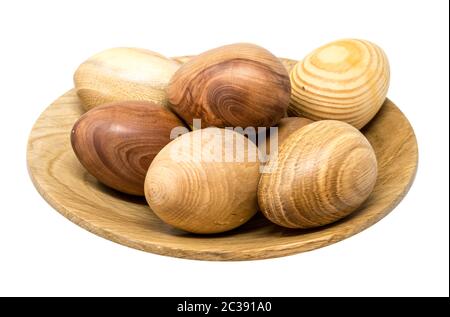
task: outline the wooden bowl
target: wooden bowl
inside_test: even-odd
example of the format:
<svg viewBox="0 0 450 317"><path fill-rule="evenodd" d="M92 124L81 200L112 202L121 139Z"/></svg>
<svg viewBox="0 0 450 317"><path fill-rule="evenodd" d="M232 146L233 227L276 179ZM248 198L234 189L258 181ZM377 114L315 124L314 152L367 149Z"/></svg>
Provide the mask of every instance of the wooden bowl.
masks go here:
<svg viewBox="0 0 450 317"><path fill-rule="evenodd" d="M74 89L59 98L43 112L32 129L28 143L27 160L30 175L37 189L47 202L68 219L95 234L124 245L149 252L177 257L207 260L246 260L279 257L323 247L347 238L371 226L390 212L405 196L413 181L417 167L418 149L413 129L405 116L391 101L387 100L376 116L362 131L371 143L377 156L379 176L373 192L367 201L355 212L348 217L330 225L316 229L291 229L283 228L271 223L259 214L241 227L225 233L208 236L194 235L177 230L165 224L150 210L144 199L121 194L102 185L87 173L75 157L70 144L70 132L74 123L84 111ZM288 68L296 63L289 60L282 60Z"/></svg>

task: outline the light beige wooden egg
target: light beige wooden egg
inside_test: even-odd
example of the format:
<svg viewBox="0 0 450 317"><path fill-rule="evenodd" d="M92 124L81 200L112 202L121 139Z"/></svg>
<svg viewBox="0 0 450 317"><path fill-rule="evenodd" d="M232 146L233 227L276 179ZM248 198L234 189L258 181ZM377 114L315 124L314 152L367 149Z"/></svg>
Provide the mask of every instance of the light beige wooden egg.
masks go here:
<svg viewBox="0 0 450 317"><path fill-rule="evenodd" d="M215 128L208 128L187 133L179 137L164 147L155 158L151 164L145 180L145 194L148 204L158 217L167 223L175 227L189 232L205 234L223 232L237 227L249 220L257 212L257 187L259 179L259 165L256 145L244 136L231 130Z"/></svg>
<svg viewBox="0 0 450 317"><path fill-rule="evenodd" d="M357 209L368 197L373 190L377 177L377 162L375 154L369 142L360 131L346 123L333 120L324 120L308 124L291 134L281 145L277 157L271 156L266 170L271 172L262 174L258 188L258 199L261 210L268 219L281 226L292 228L310 228L325 225L341 219Z"/></svg>
<svg viewBox="0 0 450 317"><path fill-rule="evenodd" d="M388 60L382 49L369 41L353 39L344 39L327 44L315 50L294 66L290 73L292 91L289 115L304 116L314 120L330 119L344 121L360 129L372 119L384 103L389 86L390 72Z"/></svg>
<svg viewBox="0 0 450 317"><path fill-rule="evenodd" d="M80 98L85 109L88 110L96 106L112 102L132 100L140 100L149 101L166 106L167 102L166 89L173 74L179 68L180 63L176 61L165 57L159 54L148 50L136 48L112 48L99 53L91 57L79 66L74 75L74 82L77 93Z"/></svg>

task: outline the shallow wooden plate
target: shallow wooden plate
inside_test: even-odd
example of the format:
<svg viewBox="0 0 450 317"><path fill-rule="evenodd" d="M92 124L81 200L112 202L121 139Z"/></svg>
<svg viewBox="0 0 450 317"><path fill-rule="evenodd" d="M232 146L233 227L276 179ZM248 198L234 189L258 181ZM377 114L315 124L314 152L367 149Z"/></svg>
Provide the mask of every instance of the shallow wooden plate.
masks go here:
<svg viewBox="0 0 450 317"><path fill-rule="evenodd" d="M272 224L259 214L243 226L227 233L205 236L189 234L170 227L158 219L146 204L145 199L125 195L105 187L88 174L75 157L70 144L70 132L73 124L84 111L75 92L71 90L59 98L42 113L32 129L28 142L27 160L29 172L35 186L47 202L68 219L95 234L124 245L149 252L177 257L207 260L245 260L278 257L311 250L332 244L351 236L374 224L390 212L402 199L412 184L417 167L418 149L414 132L406 117L402 113L391 101L387 100L375 118L364 128L363 132L374 147L379 163L379 176L373 193L359 210L341 221L315 230L295 230L285 229ZM295 63L290 60L282 60L288 69Z"/></svg>

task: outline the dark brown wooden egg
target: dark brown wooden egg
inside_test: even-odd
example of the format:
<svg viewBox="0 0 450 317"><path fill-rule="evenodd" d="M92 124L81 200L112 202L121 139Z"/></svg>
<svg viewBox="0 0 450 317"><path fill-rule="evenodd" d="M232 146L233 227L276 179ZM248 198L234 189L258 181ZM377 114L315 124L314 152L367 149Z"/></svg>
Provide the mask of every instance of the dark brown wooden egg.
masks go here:
<svg viewBox="0 0 450 317"><path fill-rule="evenodd" d="M170 81L168 91L169 103L173 110L190 125L193 119L202 119L202 127L214 126L219 127L267 127L275 125L285 115L289 102L291 89L289 76L284 66L277 58L264 48L251 44L232 44L207 51L193 58L179 68Z"/></svg>
<svg viewBox="0 0 450 317"><path fill-rule="evenodd" d="M129 101L99 106L87 112L74 125L71 135L71 142L74 151L79 160L89 173L106 185L122 192L135 195L144 195L144 180L149 166L153 159L163 147L171 141L171 132L174 127L185 127L181 120L166 108L155 103L139 101Z"/></svg>

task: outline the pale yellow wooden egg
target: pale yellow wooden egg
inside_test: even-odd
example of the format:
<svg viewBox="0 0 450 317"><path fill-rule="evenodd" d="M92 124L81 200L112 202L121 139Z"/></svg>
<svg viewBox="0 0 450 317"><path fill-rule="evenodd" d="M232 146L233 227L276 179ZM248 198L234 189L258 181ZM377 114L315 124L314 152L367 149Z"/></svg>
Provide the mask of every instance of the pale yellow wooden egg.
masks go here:
<svg viewBox="0 0 450 317"><path fill-rule="evenodd" d="M344 39L327 44L315 50L294 66L290 73L292 91L289 115L304 116L313 120L321 120L328 119L344 121L360 129L372 119L385 101L389 85L390 73L388 60L382 49L369 41L353 39Z"/></svg>
<svg viewBox="0 0 450 317"><path fill-rule="evenodd" d="M187 133L179 137L167 145L160 151L151 164L145 180L145 194L148 204L158 217L167 223L175 227L189 232L206 234L223 232L238 227L250 219L257 211L257 189L259 178L259 172L258 150L255 144L242 135L231 130L215 128L208 128Z"/></svg>
<svg viewBox="0 0 450 317"><path fill-rule="evenodd" d="M148 50L136 48L112 48L99 53L89 58L79 66L74 75L74 82L77 93L80 98L85 109L88 110L92 108L106 103L133 100L150 101L167 107L167 101L166 90L169 82L173 74L180 66L179 62L165 57L157 53Z"/></svg>

